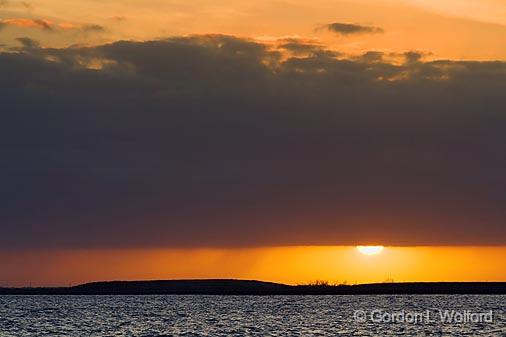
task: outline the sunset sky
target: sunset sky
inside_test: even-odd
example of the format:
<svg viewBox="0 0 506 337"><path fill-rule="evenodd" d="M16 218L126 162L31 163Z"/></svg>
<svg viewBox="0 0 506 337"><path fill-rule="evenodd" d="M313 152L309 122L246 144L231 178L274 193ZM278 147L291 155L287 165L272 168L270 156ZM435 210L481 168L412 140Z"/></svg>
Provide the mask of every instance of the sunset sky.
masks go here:
<svg viewBox="0 0 506 337"><path fill-rule="evenodd" d="M250 278L295 284L319 279L352 283L396 281L506 281L506 0L321 0L309 1L155 0L147 2L128 0L0 0L0 285L60 285L107 279ZM354 249L358 245L382 245L386 248L377 256L367 256Z"/></svg>

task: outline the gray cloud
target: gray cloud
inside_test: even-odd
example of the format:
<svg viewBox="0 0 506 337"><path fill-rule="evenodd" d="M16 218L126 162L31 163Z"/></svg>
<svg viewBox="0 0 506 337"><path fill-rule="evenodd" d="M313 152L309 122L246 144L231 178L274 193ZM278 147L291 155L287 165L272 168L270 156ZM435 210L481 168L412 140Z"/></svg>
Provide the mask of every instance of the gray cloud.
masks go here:
<svg viewBox="0 0 506 337"><path fill-rule="evenodd" d="M53 49L31 47L16 53L0 53L0 86L3 117L0 135L0 208L0 227L6 235L0 236L0 247L166 247L291 245L296 244L351 244L377 241L388 245L505 244L506 160L506 125L504 85L506 78L506 64L502 62L425 61L388 63L378 54L368 53L357 59L342 58L330 51L289 56L266 45L248 40L219 35L183 37L143 42L118 42L102 46Z"/></svg>
<svg viewBox="0 0 506 337"><path fill-rule="evenodd" d="M97 24L89 24L87 25L83 25L81 29L85 32L104 32L105 30L106 29L102 26Z"/></svg>
<svg viewBox="0 0 506 337"><path fill-rule="evenodd" d="M21 38L17 38L16 40L21 43L23 49L29 49L40 48L40 43L37 41L33 39L27 37L23 37Z"/></svg>
<svg viewBox="0 0 506 337"><path fill-rule="evenodd" d="M336 22L324 25L324 28L329 31L342 35L365 34L379 33L383 33L384 31L382 28L357 24L343 23Z"/></svg>
<svg viewBox="0 0 506 337"><path fill-rule="evenodd" d="M278 48L288 52L294 56L306 56L325 55L333 57L336 57L340 55L338 52L325 49L325 47L319 44L315 43L311 41L307 41L300 39L290 38L288 39L284 39L279 41Z"/></svg>

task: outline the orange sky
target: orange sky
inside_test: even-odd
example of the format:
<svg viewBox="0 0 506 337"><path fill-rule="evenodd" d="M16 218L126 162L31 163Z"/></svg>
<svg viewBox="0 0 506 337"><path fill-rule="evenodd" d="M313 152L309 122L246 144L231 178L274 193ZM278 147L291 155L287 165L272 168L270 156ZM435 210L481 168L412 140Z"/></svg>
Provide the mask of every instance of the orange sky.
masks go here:
<svg viewBox="0 0 506 337"><path fill-rule="evenodd" d="M437 58L474 59L506 59L506 45L503 40L506 35L506 2L497 0L474 1L440 0L385 0L381 1L363 0L321 0L308 2L301 0L249 0L245 1L217 0L184 1L180 0L160 0L145 2L118 0L103 2L84 0L69 1L55 0L34 0L27 2L9 0L0 7L0 18L6 24L0 33L1 43L14 44L17 37L27 36L40 40L45 46L65 46L78 43L95 44L124 39L144 40L176 35L207 33L220 33L266 39L278 38L288 36L314 39L341 51L353 53L374 50L402 52L408 50L418 50L430 53ZM320 25L333 22L357 23L378 26L384 29L384 34L365 35L341 37L315 29ZM41 22L51 22L53 29L48 29ZM99 26L104 29L85 29L93 26ZM28 25L27 19L38 20ZM26 23L14 25L8 22Z"/></svg>
<svg viewBox="0 0 506 337"><path fill-rule="evenodd" d="M191 278L233 278L266 280L294 284L322 280L339 283L359 283L393 281L506 281L506 247L386 247L382 253L376 256L367 256L362 254L354 247L313 246L315 247L282 247L247 249L137 250L93 250L4 252L0 254L0 285L23 286L31 284L35 286L50 285L65 285L100 280L180 279Z"/></svg>
<svg viewBox="0 0 506 337"><path fill-rule="evenodd" d="M88 0L9 0L0 2L0 51L19 45L18 38L27 37L39 41L43 47L62 47L74 45L97 45L124 39L142 41L180 35L219 33L268 41L294 37L338 51L347 56L372 51L383 51L387 57L415 49L430 59L506 60L506 0L318 0L314 1L296 0L157 0L149 1L119 0L102 1ZM362 255L353 247L314 246L310 247L281 247L246 249L190 249L94 250L2 251L0 246L0 285L65 285L100 280L127 279L218 278L258 279L295 284L318 280L353 283L380 282L390 279L397 281L506 281L506 247L387 247L381 255L369 257ZM378 27L383 33L342 35L320 28L334 22Z"/></svg>

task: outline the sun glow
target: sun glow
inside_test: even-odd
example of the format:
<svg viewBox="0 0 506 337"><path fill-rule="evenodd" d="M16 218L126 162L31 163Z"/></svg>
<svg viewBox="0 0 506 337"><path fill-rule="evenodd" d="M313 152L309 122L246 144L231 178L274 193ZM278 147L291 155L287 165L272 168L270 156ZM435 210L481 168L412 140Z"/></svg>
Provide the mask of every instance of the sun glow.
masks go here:
<svg viewBox="0 0 506 337"><path fill-rule="evenodd" d="M365 255L377 255L381 253L384 249L384 246L358 246L356 247L359 252Z"/></svg>
<svg viewBox="0 0 506 337"><path fill-rule="evenodd" d="M24 252L0 249L0 286L27 286L27 280L32 280L32 286L53 286L84 283L99 280L136 280L226 278L231 279L262 280L291 284L309 284L321 279L335 284L350 283L379 283L390 279L396 282L489 281L501 282L506 280L506 246L488 247L462 246L444 246L402 247L388 245L379 255L371 256L360 253L357 246L302 246L225 249L210 248L172 249L105 249L33 250Z"/></svg>

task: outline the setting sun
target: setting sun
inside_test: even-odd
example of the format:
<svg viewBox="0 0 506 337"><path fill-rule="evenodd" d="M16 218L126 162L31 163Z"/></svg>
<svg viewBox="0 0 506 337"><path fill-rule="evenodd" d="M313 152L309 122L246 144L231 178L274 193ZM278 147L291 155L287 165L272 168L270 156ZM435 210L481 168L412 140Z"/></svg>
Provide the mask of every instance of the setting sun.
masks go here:
<svg viewBox="0 0 506 337"><path fill-rule="evenodd" d="M506 162L504 154L506 147L506 0L105 0L0 0L0 270L0 336L48 335L118 337L205 335L328 337L343 334L370 337L381 335L498 335L506 328Z"/></svg>
<svg viewBox="0 0 506 337"><path fill-rule="evenodd" d="M384 247L382 246L358 246L356 247L359 252L365 255L377 255L381 253L384 249Z"/></svg>

